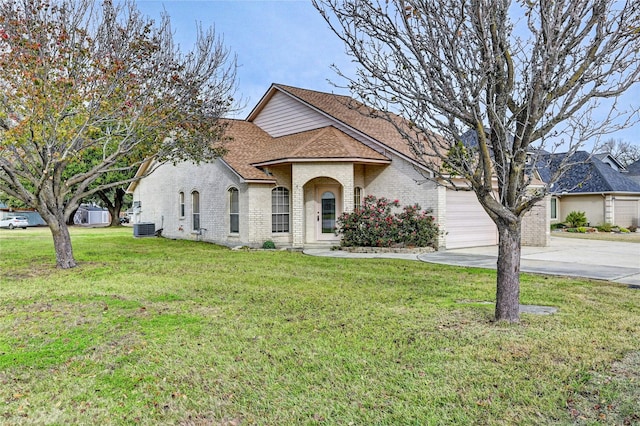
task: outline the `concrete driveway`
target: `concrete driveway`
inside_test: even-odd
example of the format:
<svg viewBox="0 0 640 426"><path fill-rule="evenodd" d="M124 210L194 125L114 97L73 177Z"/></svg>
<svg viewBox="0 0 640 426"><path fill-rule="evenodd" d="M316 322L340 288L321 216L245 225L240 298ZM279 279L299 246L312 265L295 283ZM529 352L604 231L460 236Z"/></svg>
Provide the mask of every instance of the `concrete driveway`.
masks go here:
<svg viewBox="0 0 640 426"><path fill-rule="evenodd" d="M521 258L521 271L554 275L581 277L611 281L626 284L640 286L640 244L634 243L565 238L552 236L550 247L523 247ZM418 259L427 262L461 266L467 266L496 269L497 251L497 246L482 247L450 250L419 255Z"/></svg>
<svg viewBox="0 0 640 426"><path fill-rule="evenodd" d="M590 240L556 237L552 236L550 247L523 247L521 258L521 271L526 272L566 276L581 277L604 280L636 286L640 286L640 244L636 243ZM426 262L459 266L495 269L497 261L497 246L457 249L424 254L371 254L351 253L337 250L333 251L326 249L309 249L304 251L308 255L354 258L395 258L417 260Z"/></svg>

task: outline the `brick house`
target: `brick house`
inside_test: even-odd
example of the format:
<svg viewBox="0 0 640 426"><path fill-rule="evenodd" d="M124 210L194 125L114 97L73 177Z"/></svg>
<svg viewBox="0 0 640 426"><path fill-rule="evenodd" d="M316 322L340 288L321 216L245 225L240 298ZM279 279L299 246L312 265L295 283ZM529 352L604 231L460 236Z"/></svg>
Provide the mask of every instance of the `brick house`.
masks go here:
<svg viewBox="0 0 640 426"><path fill-rule="evenodd" d="M413 155L392 124L350 108L348 97L273 84L245 120L229 120L228 134L232 139L226 146L228 154L212 163L196 165L188 163L161 165L154 173L129 187L138 210L133 222L152 222L168 238L191 238L233 246L242 245L259 246L268 239L278 246L299 248L311 245L335 245L340 241L334 232L335 219L342 213L351 211L367 194L399 200L402 205L417 203L424 209L431 208L443 233L438 245L443 249L497 244L497 229L472 192L453 191L424 178L431 173ZM549 244L549 200L545 199L525 217L523 225L523 244L542 246Z"/></svg>

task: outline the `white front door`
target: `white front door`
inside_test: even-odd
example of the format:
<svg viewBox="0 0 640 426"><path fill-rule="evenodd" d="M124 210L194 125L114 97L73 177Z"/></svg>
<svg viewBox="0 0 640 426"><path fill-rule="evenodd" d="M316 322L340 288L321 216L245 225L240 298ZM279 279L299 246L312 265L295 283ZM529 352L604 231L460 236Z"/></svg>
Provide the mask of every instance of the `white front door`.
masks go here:
<svg viewBox="0 0 640 426"><path fill-rule="evenodd" d="M338 241L339 237L335 235L336 221L341 212L340 187L336 186L320 186L316 187L316 238L320 241Z"/></svg>

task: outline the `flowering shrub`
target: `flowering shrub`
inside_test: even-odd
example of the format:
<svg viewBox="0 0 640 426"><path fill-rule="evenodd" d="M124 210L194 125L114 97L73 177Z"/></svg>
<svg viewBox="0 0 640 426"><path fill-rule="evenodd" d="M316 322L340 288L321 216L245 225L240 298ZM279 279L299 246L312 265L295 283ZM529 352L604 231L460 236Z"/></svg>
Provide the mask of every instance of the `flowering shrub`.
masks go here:
<svg viewBox="0 0 640 426"><path fill-rule="evenodd" d="M432 210L422 211L418 204L406 206L398 213L392 213L392 208L400 208L399 200L390 201L384 197L380 198L370 195L363 200L363 205L357 208L351 213L343 213L337 220L338 227L337 232L342 235L341 246L389 247L394 246L437 247L438 227L434 219L430 214Z"/></svg>

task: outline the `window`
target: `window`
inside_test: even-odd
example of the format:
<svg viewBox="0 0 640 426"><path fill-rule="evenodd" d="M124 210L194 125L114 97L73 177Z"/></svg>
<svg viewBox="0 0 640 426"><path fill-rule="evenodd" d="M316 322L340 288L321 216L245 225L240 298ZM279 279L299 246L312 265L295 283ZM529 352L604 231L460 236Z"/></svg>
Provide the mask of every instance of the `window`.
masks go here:
<svg viewBox="0 0 640 426"><path fill-rule="evenodd" d="M551 198L551 219L554 220L558 218L557 203L557 198Z"/></svg>
<svg viewBox="0 0 640 426"><path fill-rule="evenodd" d="M185 215L185 197L184 192L180 192L179 195L179 215L180 217L184 217Z"/></svg>
<svg viewBox="0 0 640 426"><path fill-rule="evenodd" d="M362 188L360 187L354 187L354 210L356 210L361 206L362 202Z"/></svg>
<svg viewBox="0 0 640 426"><path fill-rule="evenodd" d="M229 188L230 224L230 233L239 233L239 193L238 189L234 188Z"/></svg>
<svg viewBox="0 0 640 426"><path fill-rule="evenodd" d="M285 232L289 232L289 190L283 187L278 187L272 190L272 232L276 233Z"/></svg>
<svg viewBox="0 0 640 426"><path fill-rule="evenodd" d="M195 191L191 193L192 197L192 218L193 216L192 225L192 229L196 231L200 229L200 201L199 192Z"/></svg>

